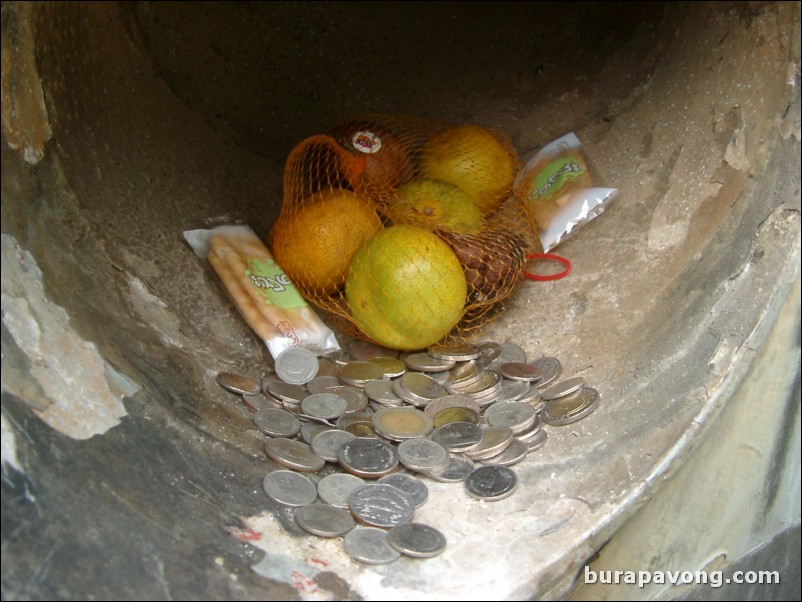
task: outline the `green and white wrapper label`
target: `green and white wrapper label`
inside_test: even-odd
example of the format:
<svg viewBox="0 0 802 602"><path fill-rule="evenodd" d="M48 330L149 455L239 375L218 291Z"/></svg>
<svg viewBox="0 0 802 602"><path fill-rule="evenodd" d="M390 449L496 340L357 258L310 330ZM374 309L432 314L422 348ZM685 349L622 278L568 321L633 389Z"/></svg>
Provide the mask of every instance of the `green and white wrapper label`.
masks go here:
<svg viewBox="0 0 802 602"><path fill-rule="evenodd" d="M263 297L266 304L273 305L281 309L297 309L308 307L307 303L302 297L290 280L276 262L272 260L261 260L253 258L247 261L248 268L245 273Z"/></svg>
<svg viewBox="0 0 802 602"><path fill-rule="evenodd" d="M548 201L570 181L583 175L585 171L573 155L567 155L553 161L532 179L527 199L531 202Z"/></svg>
<svg viewBox="0 0 802 602"><path fill-rule="evenodd" d="M515 180L516 190L525 191L527 202L531 203L544 202L555 196L569 182L583 174L584 170L574 156L582 154L582 144L575 134L571 132L549 143L528 161ZM584 225L602 213L617 196L619 191L615 188L594 188L574 189L563 206L553 215L548 227L537 231L545 252L548 252L574 234ZM529 181L525 181L532 169L546 160L550 162L536 177Z"/></svg>

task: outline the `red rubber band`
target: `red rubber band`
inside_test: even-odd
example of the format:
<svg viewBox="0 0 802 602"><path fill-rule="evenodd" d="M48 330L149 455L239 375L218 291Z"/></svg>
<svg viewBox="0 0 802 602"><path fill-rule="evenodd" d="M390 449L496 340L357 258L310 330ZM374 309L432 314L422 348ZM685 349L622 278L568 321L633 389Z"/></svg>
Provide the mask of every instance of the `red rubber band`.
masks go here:
<svg viewBox="0 0 802 602"><path fill-rule="evenodd" d="M564 265L565 266L565 270L556 274L546 275L535 274L524 270L523 273L524 278L536 281L550 281L563 278L569 274L572 268L571 262L567 259L561 256L551 253L537 253L525 255L527 261L535 259L545 259L555 261Z"/></svg>

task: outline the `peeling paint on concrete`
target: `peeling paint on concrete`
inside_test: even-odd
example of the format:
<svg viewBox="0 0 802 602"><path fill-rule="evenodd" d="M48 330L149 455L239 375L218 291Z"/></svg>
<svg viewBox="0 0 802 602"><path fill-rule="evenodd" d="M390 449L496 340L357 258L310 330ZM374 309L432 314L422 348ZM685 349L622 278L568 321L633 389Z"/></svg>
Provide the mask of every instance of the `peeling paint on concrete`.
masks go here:
<svg viewBox="0 0 802 602"><path fill-rule="evenodd" d="M2 54L2 129L9 147L21 150L25 160L32 164L38 163L44 156L46 143L52 136L41 80L37 70L35 55L35 33L34 25L37 7L34 3L11 3L3 8Z"/></svg>
<svg viewBox="0 0 802 602"><path fill-rule="evenodd" d="M107 377L108 366L93 343L87 342L72 330L69 317L65 310L51 302L44 292L41 272L32 256L20 246L14 237L2 234L2 322L30 363L30 378L36 381L51 403L42 410L32 410L50 426L75 439L86 439L105 432L117 424L126 413L118 387L121 380L116 378L115 391L111 390ZM4 379L2 388L17 395L21 387L15 387ZM137 386L126 379L128 391Z"/></svg>
<svg viewBox="0 0 802 602"><path fill-rule="evenodd" d="M2 437L0 447L1 451L2 467L5 476L6 466L10 466L19 472L23 472L17 455L16 440L14 432L4 412L0 414L1 421Z"/></svg>
<svg viewBox="0 0 802 602"><path fill-rule="evenodd" d="M173 347L183 348L187 341L186 337L180 330L180 321L168 308L166 304L158 297L151 293L146 284L134 275L127 274L129 289L129 299L138 316L153 327L155 332L159 333L163 344Z"/></svg>

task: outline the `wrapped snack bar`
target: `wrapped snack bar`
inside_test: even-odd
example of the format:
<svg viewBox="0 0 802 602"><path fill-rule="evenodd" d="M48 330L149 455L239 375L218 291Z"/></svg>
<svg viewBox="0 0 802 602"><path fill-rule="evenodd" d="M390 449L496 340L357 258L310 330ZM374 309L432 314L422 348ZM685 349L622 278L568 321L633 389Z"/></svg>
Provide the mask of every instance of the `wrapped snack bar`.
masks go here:
<svg viewBox="0 0 802 602"><path fill-rule="evenodd" d="M264 342L274 359L283 351L291 347L304 346L322 355L340 349L334 334L301 296L265 246L250 227L242 225L227 225L209 229L189 230L183 235L200 259L207 259L242 316L252 329Z"/></svg>

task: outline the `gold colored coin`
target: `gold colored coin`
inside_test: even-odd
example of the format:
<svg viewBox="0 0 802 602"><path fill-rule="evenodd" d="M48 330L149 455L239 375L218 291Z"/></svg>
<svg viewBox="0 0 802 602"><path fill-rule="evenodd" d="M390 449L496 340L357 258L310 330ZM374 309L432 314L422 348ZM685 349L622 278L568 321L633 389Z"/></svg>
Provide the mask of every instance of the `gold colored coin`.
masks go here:
<svg viewBox="0 0 802 602"><path fill-rule="evenodd" d="M442 410L436 414L433 420L434 428L438 428L446 424L454 422L469 422L477 425L479 421L479 413L468 407L463 407L458 406L449 408Z"/></svg>

